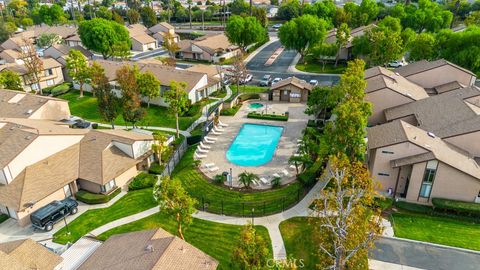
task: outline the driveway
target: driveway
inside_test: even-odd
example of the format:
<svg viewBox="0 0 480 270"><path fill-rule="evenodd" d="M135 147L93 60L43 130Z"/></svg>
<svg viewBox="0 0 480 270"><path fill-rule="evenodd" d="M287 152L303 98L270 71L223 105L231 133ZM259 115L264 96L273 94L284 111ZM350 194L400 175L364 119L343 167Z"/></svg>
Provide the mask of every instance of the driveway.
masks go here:
<svg viewBox="0 0 480 270"><path fill-rule="evenodd" d="M399 239L385 238L381 238L376 243L376 249L371 253L370 258L381 261L397 264L429 270L475 270L480 268L480 254L476 254L473 252L462 251L457 249L434 246L416 242L412 242Z"/></svg>

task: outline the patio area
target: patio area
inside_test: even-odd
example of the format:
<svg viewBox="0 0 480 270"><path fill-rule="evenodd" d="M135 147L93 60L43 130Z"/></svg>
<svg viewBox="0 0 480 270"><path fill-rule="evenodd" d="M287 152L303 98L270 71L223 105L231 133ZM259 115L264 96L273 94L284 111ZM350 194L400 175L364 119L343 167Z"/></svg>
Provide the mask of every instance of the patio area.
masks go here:
<svg viewBox="0 0 480 270"><path fill-rule="evenodd" d="M224 116L220 117L220 121L224 126L222 132L216 134L212 131L206 136L212 139L211 143L202 142L205 147L201 147L206 151L197 151L196 158L202 160L201 170L206 176L213 179L218 174L232 170L233 178L232 187L242 187L238 180L238 175L245 171L258 175L262 179L250 187L256 189L268 189L272 187L270 183L274 176L281 176L281 185L287 184L294 181L296 177L296 169L288 163L289 158L296 153L298 146L298 141L302 136L302 132L305 128L308 122L309 116L304 114L305 104L299 103L290 103L253 100L245 101L235 116ZM283 127L283 131L272 158L268 163L258 166L240 166L230 162L226 157L226 153L241 128L246 123L279 126ZM268 114L282 114L288 111L290 119L286 122L280 121L273 121L247 118L247 114L252 111L261 112L265 112L265 107ZM253 103L260 103L264 106L255 109L249 106ZM225 182L226 186L231 183Z"/></svg>

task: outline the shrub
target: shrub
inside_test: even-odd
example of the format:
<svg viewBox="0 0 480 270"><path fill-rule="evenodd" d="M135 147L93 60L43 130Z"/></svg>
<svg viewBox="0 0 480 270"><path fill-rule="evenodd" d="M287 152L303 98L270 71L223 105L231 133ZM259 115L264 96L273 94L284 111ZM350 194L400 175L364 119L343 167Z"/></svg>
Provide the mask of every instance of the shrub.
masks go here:
<svg viewBox="0 0 480 270"><path fill-rule="evenodd" d="M434 209L437 210L451 211L457 214L469 215L480 216L480 204L472 202L468 202L452 200L439 198L433 198L432 201L433 206L434 204Z"/></svg>
<svg viewBox="0 0 480 270"><path fill-rule="evenodd" d="M392 206L393 202L393 199L391 198L385 198L375 197L374 200L376 209L377 208L381 208L379 209L383 211L385 210L391 206Z"/></svg>
<svg viewBox="0 0 480 270"><path fill-rule="evenodd" d="M433 210L433 208L429 206L425 205L418 204L414 203L411 203L403 201L398 201L393 204L398 208L409 211L414 212L426 214L432 214Z"/></svg>
<svg viewBox="0 0 480 270"><path fill-rule="evenodd" d="M277 177L279 176L275 177L271 180L271 184L273 188L279 187L281 183L281 177Z"/></svg>
<svg viewBox="0 0 480 270"><path fill-rule="evenodd" d="M321 173L323 164L321 161L316 161L315 163L297 176L298 181L304 186L307 187L312 186L316 181L319 174Z"/></svg>
<svg viewBox="0 0 480 270"><path fill-rule="evenodd" d="M195 135L193 136L187 137L187 141L188 145L193 145L198 143L202 140L202 136L200 135Z"/></svg>
<svg viewBox="0 0 480 270"><path fill-rule="evenodd" d="M213 182L219 184L221 184L226 181L226 177L225 176L221 174L217 174L213 179Z"/></svg>
<svg viewBox="0 0 480 270"><path fill-rule="evenodd" d="M63 94L69 91L70 89L70 84L68 83L65 83L58 85L54 87L51 91L51 95L54 96L58 96Z"/></svg>
<svg viewBox="0 0 480 270"><path fill-rule="evenodd" d="M91 192L84 190L80 190L75 194L75 198L78 200L87 204L100 204L109 202L110 200L116 196L121 192L121 188L117 188L116 190L109 194L108 195L104 194L91 193Z"/></svg>
<svg viewBox="0 0 480 270"><path fill-rule="evenodd" d="M262 114L254 112L250 112L249 114L248 112L247 118L258 119L267 120L284 121L288 121L288 114L286 115L265 114Z"/></svg>
<svg viewBox="0 0 480 270"><path fill-rule="evenodd" d="M164 166L159 164L155 162L151 164L149 170L147 171L151 174L161 174L163 172L164 168Z"/></svg>
<svg viewBox="0 0 480 270"><path fill-rule="evenodd" d="M189 109L183 116L187 116L192 117L196 115L200 114L201 109L202 107L200 103L196 103L196 104L191 105Z"/></svg>
<svg viewBox="0 0 480 270"><path fill-rule="evenodd" d="M231 108L227 109L225 109L221 110L220 115L225 116L233 116L237 113L241 106L242 105L237 105Z"/></svg>
<svg viewBox="0 0 480 270"><path fill-rule="evenodd" d="M146 188L153 187L157 180L157 176L155 175L149 174L142 172L133 179L128 185L129 191L134 190L144 189Z"/></svg>
<svg viewBox="0 0 480 270"><path fill-rule="evenodd" d="M259 99L260 97L261 96L257 93L244 93L246 94L241 94L238 99L241 102L252 99Z"/></svg>

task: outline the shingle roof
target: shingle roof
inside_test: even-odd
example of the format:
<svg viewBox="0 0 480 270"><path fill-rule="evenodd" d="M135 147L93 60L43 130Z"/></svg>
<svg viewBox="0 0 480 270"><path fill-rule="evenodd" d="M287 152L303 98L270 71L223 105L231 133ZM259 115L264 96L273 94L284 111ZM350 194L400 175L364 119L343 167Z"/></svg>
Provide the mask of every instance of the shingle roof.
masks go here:
<svg viewBox="0 0 480 270"><path fill-rule="evenodd" d="M62 103L67 103L66 100L32 94L21 91L16 91L10 90L0 89L0 117L7 118L28 118L34 113L42 107L49 101L61 102Z"/></svg>
<svg viewBox="0 0 480 270"><path fill-rule="evenodd" d="M365 78L367 82L367 86L365 90L366 93L370 93L379 90L387 88L411 99L416 100L427 98L429 97L425 89L418 85L412 82L400 75L393 72L382 67L377 66L366 70L365 73Z"/></svg>
<svg viewBox="0 0 480 270"><path fill-rule="evenodd" d="M411 115L415 116L420 128L432 132L438 136L443 138L480 130L480 117L474 109L480 106L480 104L475 104L474 100L480 96L480 89L474 86L451 91L414 102L402 105L385 110L385 114L387 121L398 119Z"/></svg>
<svg viewBox="0 0 480 270"><path fill-rule="evenodd" d="M146 44L155 42L157 41L146 33L147 29L146 27L141 24L134 24L128 26L127 29L131 38L134 39L143 44Z"/></svg>
<svg viewBox="0 0 480 270"><path fill-rule="evenodd" d="M148 29L151 33L156 33L161 31L165 28L169 30L174 29L174 27L166 22L162 22L153 26Z"/></svg>
<svg viewBox="0 0 480 270"><path fill-rule="evenodd" d="M23 75L28 74L28 71L25 65L12 63L13 64L0 65L0 71L5 69L13 71L19 74L19 75ZM51 68L62 67L62 64L52 58L42 58L43 66L44 70L46 70Z"/></svg>
<svg viewBox="0 0 480 270"><path fill-rule="evenodd" d="M3 50L0 54L0 58L11 57L9 58L18 59L20 58L20 53L18 51L10 49L5 49L7 50Z"/></svg>
<svg viewBox="0 0 480 270"><path fill-rule="evenodd" d="M26 32L31 32L33 33L33 37L38 37L43 34L48 33L54 33L65 39L65 38L70 37L76 34L77 32L77 27L72 25L59 25L55 26L41 25L37 25L27 28Z"/></svg>
<svg viewBox="0 0 480 270"><path fill-rule="evenodd" d="M383 124L368 128L367 130L368 134L368 147L371 149L382 147L399 143L407 141L407 137L401 124L400 121L394 121L392 122Z"/></svg>
<svg viewBox="0 0 480 270"><path fill-rule="evenodd" d="M313 89L313 86L305 81L300 79L296 77L290 77L276 83L272 85L271 90L274 90L285 86L291 84L301 89L305 89L309 90L309 91Z"/></svg>
<svg viewBox="0 0 480 270"><path fill-rule="evenodd" d="M440 60L431 61L423 60L411 63L405 66L400 67L395 69L394 71L405 77L406 77L423 72L436 68L446 65L449 65L465 72L473 76L475 76L476 75L472 72L459 66L452 63L444 59L438 59Z"/></svg>
<svg viewBox="0 0 480 270"><path fill-rule="evenodd" d="M52 270L62 262L62 258L41 245L30 239L26 239L24 240L20 240L4 243L0 243L0 268L3 264L4 260L7 260L6 268L1 269L23 269Z"/></svg>
<svg viewBox="0 0 480 270"><path fill-rule="evenodd" d="M120 234L112 236L108 239L80 266L79 270L114 269L123 270L145 270L149 269L164 270L213 270L217 268L218 262L214 259L200 250L186 242L170 234L162 229L157 229Z"/></svg>
<svg viewBox="0 0 480 270"><path fill-rule="evenodd" d="M80 46L75 46L71 47L67 45L63 44L55 44L48 48L47 49L47 50L51 48L55 49L64 55L67 56L72 49L80 51L85 57L90 58L93 56L93 53ZM58 58L55 60L59 61Z"/></svg>
<svg viewBox="0 0 480 270"><path fill-rule="evenodd" d="M219 51L234 50L238 48L238 46L232 44L228 39L222 32L218 34L207 35L193 40L183 40L178 43L179 47L180 47L180 51L187 52L191 52L191 46L194 45L198 46L206 52L213 55L215 52Z"/></svg>

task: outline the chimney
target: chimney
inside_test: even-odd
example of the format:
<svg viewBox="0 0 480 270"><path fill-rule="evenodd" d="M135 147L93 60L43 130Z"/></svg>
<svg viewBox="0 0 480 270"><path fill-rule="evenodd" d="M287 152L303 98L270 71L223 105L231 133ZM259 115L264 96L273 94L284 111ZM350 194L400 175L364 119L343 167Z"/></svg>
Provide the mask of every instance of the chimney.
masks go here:
<svg viewBox="0 0 480 270"><path fill-rule="evenodd" d="M152 245L150 244L146 246L145 251L152 252L154 251L154 249Z"/></svg>

